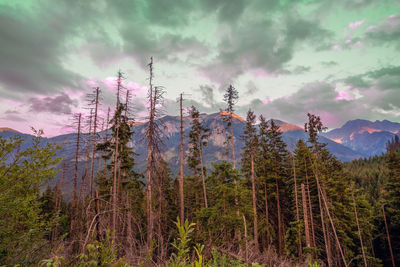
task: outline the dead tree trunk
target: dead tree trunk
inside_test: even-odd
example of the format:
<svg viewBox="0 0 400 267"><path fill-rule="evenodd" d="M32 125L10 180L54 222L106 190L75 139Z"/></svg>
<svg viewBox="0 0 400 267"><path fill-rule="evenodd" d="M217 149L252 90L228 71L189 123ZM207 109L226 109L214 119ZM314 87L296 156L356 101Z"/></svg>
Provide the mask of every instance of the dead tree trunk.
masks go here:
<svg viewBox="0 0 400 267"><path fill-rule="evenodd" d="M77 134L76 144L75 159L74 173L73 188L73 192L72 211L72 215L70 229L71 234L70 234L72 242L74 238L76 233L75 234L76 226L76 222L78 211L77 212L78 207L77 190L78 167L79 152L80 142L81 122L81 118L82 114L80 112L77 116L78 123Z"/></svg>
<svg viewBox="0 0 400 267"><path fill-rule="evenodd" d="M101 240L100 223L100 212L99 197L97 189L95 192L95 217L97 214L96 221L96 240L99 241Z"/></svg>
<svg viewBox="0 0 400 267"><path fill-rule="evenodd" d="M201 175L203 191L204 202L205 208L208 208L207 192L206 187L205 179L204 168L203 159L202 150L202 146L201 137L199 133L198 137L199 155L200 165L201 171Z"/></svg>
<svg viewBox="0 0 400 267"><path fill-rule="evenodd" d="M84 218L85 212L87 190L87 186L88 178L90 177L89 170L90 153L91 145L92 122L93 114L93 109L90 109L89 122L89 131L87 135L88 141L87 139L86 154L86 160L85 164L84 173L82 176L82 183L80 193L82 200L82 218Z"/></svg>
<svg viewBox="0 0 400 267"><path fill-rule="evenodd" d="M243 213L242 215L244 227L244 231L245 245L245 258L246 266L248 266L248 243L247 228L246 219Z"/></svg>
<svg viewBox="0 0 400 267"><path fill-rule="evenodd" d="M302 195L303 211L304 223L305 231L306 247L311 247L309 226L308 217L308 212L307 201L306 197L305 188L304 184L301 184Z"/></svg>
<svg viewBox="0 0 400 267"><path fill-rule="evenodd" d="M355 216L358 232L359 237L360 241L361 248L364 262L365 267L367 267L367 263L366 256L363 243L361 231L359 223L357 209L355 200L353 190L352 191L352 195L354 210Z"/></svg>
<svg viewBox="0 0 400 267"><path fill-rule="evenodd" d="M328 218L330 222L338 248L344 264L347 267L348 265L344 256L344 254L339 240L338 237L334 223L330 213L327 201L327 198L325 190L319 186L320 191L321 189L321 194Z"/></svg>
<svg viewBox="0 0 400 267"><path fill-rule="evenodd" d="M183 164L183 110L182 103L183 101L182 94L180 94L180 170L179 191L179 196L180 216L180 221L181 225L184 225L184 185Z"/></svg>
<svg viewBox="0 0 400 267"><path fill-rule="evenodd" d="M313 211L312 206L311 195L309 185L308 175L307 170L307 165L305 159L304 160L305 170L306 180L306 184L308 203L309 211L308 213L310 220L311 227L312 245L310 246L315 247L316 247L316 242L315 237L314 226Z"/></svg>
<svg viewBox="0 0 400 267"><path fill-rule="evenodd" d="M278 245L279 255L282 255L283 251L283 229L281 213L280 200L279 193L279 189L278 180L276 176L275 180L276 192L277 214L278 226Z"/></svg>
<svg viewBox="0 0 400 267"><path fill-rule="evenodd" d="M99 88L98 86L95 90L95 102L94 104L95 106L94 121L92 137L92 156L91 167L90 186L90 196L93 196L93 192L94 176L94 166L96 147L96 137L97 131L96 133L97 127L97 115L98 111L99 93Z"/></svg>
<svg viewBox="0 0 400 267"><path fill-rule="evenodd" d="M259 252L258 233L258 226L257 215L256 196L255 176L254 163L254 157L252 152L251 155L251 172L252 192L252 198L254 225L254 238L255 248L256 252Z"/></svg>
<svg viewBox="0 0 400 267"><path fill-rule="evenodd" d="M296 174L296 170L294 158L292 155L293 174L294 178L294 185L295 197L296 215L296 219L299 223L300 220L298 202L298 196L297 185ZM299 257L301 260L302 256L302 247L301 236L301 232L299 228L298 237L298 251Z"/></svg>
<svg viewBox="0 0 400 267"><path fill-rule="evenodd" d="M325 227L325 223L323 206L322 202L321 193L319 189L319 183L317 177L318 176L315 176L317 183L317 189L319 206L321 219L321 223L323 232L325 248L327 257L328 265L329 267L332 266L333 266L331 252L329 248L327 232Z"/></svg>
<svg viewBox="0 0 400 267"><path fill-rule="evenodd" d="M109 125L110 117L109 119L110 115L110 107L108 107L107 116L106 124L106 128L105 131L106 129L105 138L105 142L107 142L109 137L108 135ZM107 166L107 162L105 158L104 159L104 166Z"/></svg>
<svg viewBox="0 0 400 267"><path fill-rule="evenodd" d="M391 259L393 267L395 267L395 261L393 252L391 243L389 231L387 222L386 217L384 206L384 204L382 204L382 208L383 216L385 227L387 238L389 249L391 257Z"/></svg>
<svg viewBox="0 0 400 267"><path fill-rule="evenodd" d="M269 217L268 200L267 183L265 183L264 186L265 207L266 225L267 229L266 234L267 232L267 239L268 245L269 245L271 241L269 235Z"/></svg>
<svg viewBox="0 0 400 267"><path fill-rule="evenodd" d="M152 156L153 152L152 150L153 140L154 108L155 104L153 100L153 87L152 83L153 73L153 59L151 56L151 60L148 66L150 71L149 86L149 98L150 110L148 130L147 137L148 141L147 152L147 168L146 172L147 176L146 195L147 217L147 248L150 252L152 245L153 235L152 200Z"/></svg>
<svg viewBox="0 0 400 267"><path fill-rule="evenodd" d="M118 185L117 181L118 175L118 167L119 169L118 163L119 141L119 126L120 121L118 120L121 118L116 117L115 120L115 125L116 131L114 139L115 139L114 158L114 166L113 172L114 170L113 179L112 204L112 239L115 245L116 243L116 238L117 218L117 200L118 198L117 193ZM116 111L117 112L119 107L120 101L119 97L122 84L122 73L118 72L117 88L117 92Z"/></svg>

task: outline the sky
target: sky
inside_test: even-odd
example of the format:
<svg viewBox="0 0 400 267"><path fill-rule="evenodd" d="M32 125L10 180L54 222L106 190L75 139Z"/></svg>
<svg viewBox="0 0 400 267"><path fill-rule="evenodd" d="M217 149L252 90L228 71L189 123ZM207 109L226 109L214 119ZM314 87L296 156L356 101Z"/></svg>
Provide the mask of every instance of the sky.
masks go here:
<svg viewBox="0 0 400 267"><path fill-rule="evenodd" d="M180 93L184 93L184 106L196 106L201 112L212 113L224 108L223 98L224 90L231 84L239 91L239 98L235 112L243 117L250 108L257 114L303 126L309 112L321 116L323 123L331 129L339 127L350 119L387 120L400 122L400 0L333 0L297 0L137 0L0 0L0 127L9 127L25 133L31 132L30 128L43 129L47 137L69 132L73 116L77 112L88 113L87 95L97 86L102 90L100 115L105 117L107 108L115 105L115 76L120 69L125 75L124 85L133 95L131 102L133 116L140 122L146 117L146 98L149 74L147 66L152 56L154 63L154 84L165 88L163 114L179 115L178 99Z"/></svg>

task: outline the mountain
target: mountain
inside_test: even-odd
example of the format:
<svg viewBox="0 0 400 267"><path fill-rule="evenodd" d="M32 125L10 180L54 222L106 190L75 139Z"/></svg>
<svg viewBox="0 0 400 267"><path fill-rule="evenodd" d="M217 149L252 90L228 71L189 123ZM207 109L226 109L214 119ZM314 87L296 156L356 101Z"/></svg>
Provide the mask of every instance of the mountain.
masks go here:
<svg viewBox="0 0 400 267"><path fill-rule="evenodd" d="M205 165L209 167L214 163L226 159L230 160L230 151L226 151L225 136L225 127L226 123L222 118L227 115L223 113L216 113L212 114L201 114L201 118L205 126L210 129L210 136L208 143L203 152L204 160ZM164 158L169 164L173 175L178 174L180 135L180 118L177 116L165 116L157 121L164 133L162 137L163 144L162 149ZM58 154L66 165L68 178L64 180L63 190L66 197L70 196L72 189L72 177L74 165L77 133L71 133L54 137L42 139L42 144L53 143L62 147ZM145 130L148 123L137 123L131 126L134 133L130 144L137 155L135 158L136 168L138 172L144 172L146 165L146 157L147 153L145 135ZM283 139L286 143L289 150L293 151L299 139L307 140L308 136L301 127L278 120L273 121L281 127ZM329 139L321 135L319 141L327 144L327 149L341 161L349 161L364 156L350 148ZM245 120L239 116L235 115L233 119L233 127L235 139L236 159L240 166L241 150L244 144L241 138L245 125ZM87 134L81 134L80 154L79 158L78 177L82 177L86 160L86 150L89 138ZM8 137L20 135L24 142L22 149L29 147L32 143L32 135L19 133L15 131L5 131L0 132L1 137ZM191 120L188 116L183 119L184 143L187 144L189 134L191 126ZM57 184L61 175L60 171L58 177L52 181L52 185ZM106 131L99 133L100 137L106 136ZM95 168L97 171L99 161L95 160ZM188 148L186 144L184 148L185 153L188 153ZM78 185L82 180L78 179ZM187 168L184 172L188 173ZM61 163L58 168L62 167Z"/></svg>
<svg viewBox="0 0 400 267"><path fill-rule="evenodd" d="M0 127L0 132L14 132L18 133L19 132L11 128L5 127Z"/></svg>
<svg viewBox="0 0 400 267"><path fill-rule="evenodd" d="M392 122L386 120L380 121L378 120L374 122L366 120L357 119L349 121L339 128L323 134L326 137L359 153L366 157L382 154L386 151L386 146L387 141L392 139L396 135L400 134L400 123Z"/></svg>

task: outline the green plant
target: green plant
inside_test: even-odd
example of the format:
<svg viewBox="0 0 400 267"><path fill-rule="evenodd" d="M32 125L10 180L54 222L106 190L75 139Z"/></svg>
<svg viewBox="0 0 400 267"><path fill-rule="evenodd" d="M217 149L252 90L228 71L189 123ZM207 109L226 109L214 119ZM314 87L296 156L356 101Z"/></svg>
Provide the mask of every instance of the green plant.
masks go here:
<svg viewBox="0 0 400 267"><path fill-rule="evenodd" d="M106 232L106 238L101 242L97 240L90 244L86 245L86 253L81 253L83 254L78 255L78 262L73 266L83 266L81 267L94 266L92 267L98 266L129 267L130 265L122 258L118 259L117 255L117 251L116 247L114 243L111 239L111 235L109 229Z"/></svg>
<svg viewBox="0 0 400 267"><path fill-rule="evenodd" d="M320 266L317 261L310 260L308 263L308 266L311 267L319 267Z"/></svg>
<svg viewBox="0 0 400 267"><path fill-rule="evenodd" d="M178 216L176 222L174 222L178 229L179 237L175 239L172 245L177 251L176 253L172 253L170 261L170 266L189 266L190 263L189 260L190 249L188 245L191 240L190 236L191 234L194 230L195 223L191 223L190 224L188 220L185 220L184 225L181 225L179 217Z"/></svg>

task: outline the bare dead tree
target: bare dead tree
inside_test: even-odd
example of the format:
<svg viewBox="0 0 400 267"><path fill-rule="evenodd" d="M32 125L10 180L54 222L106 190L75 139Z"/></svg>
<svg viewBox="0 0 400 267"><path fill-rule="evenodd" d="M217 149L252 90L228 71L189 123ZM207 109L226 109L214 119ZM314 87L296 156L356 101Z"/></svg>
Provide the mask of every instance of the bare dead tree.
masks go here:
<svg viewBox="0 0 400 267"><path fill-rule="evenodd" d="M105 132L106 130L105 135L105 141L106 143L109 139L109 133L108 135L109 130L110 116L110 107L108 107L107 114L106 125ZM105 157L104 160L104 166L108 165L107 164Z"/></svg>
<svg viewBox="0 0 400 267"><path fill-rule="evenodd" d="M305 173L306 181L306 185L308 204L309 211L308 213L310 220L311 228L312 244L311 246L315 247L316 245L315 234L314 230L313 211L312 206L311 195L309 185L308 175L307 168L307 164L305 159L304 158Z"/></svg>
<svg viewBox="0 0 400 267"><path fill-rule="evenodd" d="M101 132L102 134L100 136L102 142L105 142L105 140L103 136L102 136L104 133L104 129L105 123L104 119L100 119L102 120ZM98 162L97 171L98 173L101 169L102 164L101 163L101 159L102 159L100 155L98 158Z"/></svg>
<svg viewBox="0 0 400 267"><path fill-rule="evenodd" d="M360 227L359 223L357 210L356 203L354 196L354 193L352 188L352 193L351 191L352 197L354 210L355 216L357 227L362 252L363 259L365 267L367 267L367 262L364 248L362 236Z"/></svg>
<svg viewBox="0 0 400 267"><path fill-rule="evenodd" d="M183 109L182 105L183 99L182 92L180 95L180 172L179 187L179 191L180 221L181 225L184 225L184 184L183 163Z"/></svg>
<svg viewBox="0 0 400 267"><path fill-rule="evenodd" d="M78 166L79 153L80 143L81 123L81 120L82 114L80 113L77 114L73 116L77 121L77 137L76 141L75 162L74 168L73 189L73 194L71 223L70 225L71 239L73 242L74 236L75 238L76 223L76 219L78 206L77 191Z"/></svg>
<svg viewBox="0 0 400 267"><path fill-rule="evenodd" d="M94 90L95 97L93 102L92 102L95 107L94 116L94 120L92 138L92 151L91 166L90 185L90 194L92 197L93 193L94 175L94 166L96 147L97 143L96 142L97 132L98 108L99 102L99 98L100 90L97 86Z"/></svg>
<svg viewBox="0 0 400 267"><path fill-rule="evenodd" d="M85 148L86 159L84 167L84 172L81 177L82 181L82 185L80 190L80 194L82 201L82 206L85 207L86 198L87 192L87 187L88 179L90 176L89 171L90 173L89 166L90 158L90 154L92 134L93 109L91 107L90 109L90 113L88 119L89 120L88 125L88 133L84 135L86 138L86 150ZM83 207L82 212L82 217L83 219L84 211L85 210Z"/></svg>
<svg viewBox="0 0 400 267"><path fill-rule="evenodd" d="M382 204L382 210L383 216L385 227L387 239L388 244L391 257L391 259L393 267L395 267L395 261L393 252L391 242L389 231L388 225L387 223L385 211L384 204Z"/></svg>
<svg viewBox="0 0 400 267"><path fill-rule="evenodd" d="M294 158L292 154L292 161L294 184L295 197L296 215L296 219L299 223L300 219L299 213L298 196L297 184L296 175L296 168ZM298 249L299 257L301 260L302 256L302 247L301 236L301 232L299 229L298 236Z"/></svg>
<svg viewBox="0 0 400 267"><path fill-rule="evenodd" d="M161 107L163 103L163 97L164 91L162 86L153 86L153 59L152 56L148 65L149 69L149 87L148 94L149 112L148 121L145 133L145 137L147 142L147 163L146 174L147 178L146 191L146 200L147 222L147 248L149 252L152 245L153 239L154 223L152 201L152 189L154 169L156 160L160 159L161 155L161 146L164 144L161 138L162 134L162 122L158 119L162 113Z"/></svg>
<svg viewBox="0 0 400 267"><path fill-rule="evenodd" d="M114 137L115 141L114 156L113 182L112 201L112 239L116 245L116 239L117 217L117 203L118 199L117 192L118 186L117 180L119 169L118 161L119 143L119 127L120 125L119 116L115 116L115 124L116 132ZM117 92L116 113L120 104L120 94L123 87L122 83L124 78L122 72L119 70L117 80Z"/></svg>
<svg viewBox="0 0 400 267"><path fill-rule="evenodd" d="M152 82L153 78L153 59L152 56L148 65L150 74L149 81L149 90L148 94L149 102L149 117L147 133L148 146L147 149L147 171L146 169L147 177L146 193L147 203L147 248L149 252L152 246L153 234L153 230L152 197L152 166L153 144L154 130L155 114L154 116L155 104L153 98L153 86Z"/></svg>
<svg viewBox="0 0 400 267"><path fill-rule="evenodd" d="M302 196L303 210L303 214L305 231L306 247L310 247L311 245L309 226L308 217L308 212L307 201L306 197L305 188L304 184L301 184Z"/></svg>

